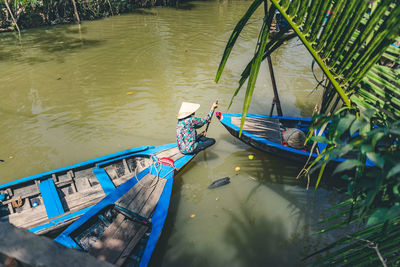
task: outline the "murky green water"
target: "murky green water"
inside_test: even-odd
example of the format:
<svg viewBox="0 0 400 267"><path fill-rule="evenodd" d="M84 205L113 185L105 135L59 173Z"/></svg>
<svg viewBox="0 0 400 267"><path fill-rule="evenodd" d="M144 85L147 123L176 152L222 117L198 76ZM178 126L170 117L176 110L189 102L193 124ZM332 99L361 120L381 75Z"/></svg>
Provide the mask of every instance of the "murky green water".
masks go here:
<svg viewBox="0 0 400 267"><path fill-rule="evenodd" d="M5 162L0 164L0 181L4 182L140 145L160 145L175 141L175 116L182 101L199 102L202 106L198 114L205 114L214 100L219 99L221 111L225 111L243 68L253 53L262 14L257 12L239 41L218 85L213 80L226 42L234 26L249 5L248 1L206 1L187 4L181 8L160 8L84 23L80 29L75 25L58 26L24 31L21 44L12 33L0 34L0 135L1 145L0 156ZM215 120L209 130L209 136L218 139L215 146L199 155L175 180L169 216L151 264L167 266L248 266L277 264L281 266L300 265L299 255L304 255L321 242L317 239L308 239L309 235L315 228L308 226L316 221L335 196L321 190L314 196L297 185L295 178L300 167L275 157L258 152L235 139ZM310 70L311 58L298 41L293 40L274 54L273 59L284 115L309 116L319 96L310 93L316 84ZM268 114L273 93L265 65L259 79L251 108L252 113ZM207 187L214 179L231 176L231 185L208 191ZM240 94L231 108L231 112L240 112L244 94ZM255 160L248 160L248 154L255 154ZM236 166L242 167L238 174L233 170Z"/></svg>

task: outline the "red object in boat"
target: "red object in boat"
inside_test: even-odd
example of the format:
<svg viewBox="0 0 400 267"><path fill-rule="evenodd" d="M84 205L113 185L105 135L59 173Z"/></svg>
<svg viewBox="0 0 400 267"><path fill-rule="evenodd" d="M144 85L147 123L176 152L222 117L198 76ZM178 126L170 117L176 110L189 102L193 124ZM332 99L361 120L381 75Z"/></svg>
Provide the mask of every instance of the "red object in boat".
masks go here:
<svg viewBox="0 0 400 267"><path fill-rule="evenodd" d="M170 158L162 157L164 158L160 158L158 161L159 163L167 166L174 167L174 160L173 160Z"/></svg>

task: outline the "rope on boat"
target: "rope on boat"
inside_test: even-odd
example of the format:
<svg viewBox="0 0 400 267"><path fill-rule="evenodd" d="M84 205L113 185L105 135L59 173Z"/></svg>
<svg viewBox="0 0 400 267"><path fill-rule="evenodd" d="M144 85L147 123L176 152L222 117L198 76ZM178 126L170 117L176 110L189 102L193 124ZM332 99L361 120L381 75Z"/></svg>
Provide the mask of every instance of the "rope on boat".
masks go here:
<svg viewBox="0 0 400 267"><path fill-rule="evenodd" d="M161 177L160 178L160 173L164 164L161 164L159 159L155 161L155 159L153 155L151 158L152 162L149 173L151 174L154 166L154 168L156 173L155 178L154 178L149 186L144 185L137 177L137 169L139 168L135 168L135 174L134 176L137 181L138 184L143 187L149 189L156 186L159 181L159 180L163 179L176 169L175 165L167 174ZM143 167L139 161L140 167L142 167L143 169ZM161 168L157 169L158 165Z"/></svg>

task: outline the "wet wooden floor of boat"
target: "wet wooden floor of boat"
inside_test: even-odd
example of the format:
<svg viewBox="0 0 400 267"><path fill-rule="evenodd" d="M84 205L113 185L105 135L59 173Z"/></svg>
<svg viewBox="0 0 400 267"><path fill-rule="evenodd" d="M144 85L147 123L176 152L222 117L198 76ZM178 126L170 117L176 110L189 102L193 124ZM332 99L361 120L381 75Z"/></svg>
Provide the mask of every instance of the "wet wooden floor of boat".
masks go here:
<svg viewBox="0 0 400 267"><path fill-rule="evenodd" d="M180 154L178 147L175 147L170 149L162 151L156 154L157 157L160 158L167 157L165 158L170 158L175 161L179 159L185 155L181 153Z"/></svg>
<svg viewBox="0 0 400 267"><path fill-rule="evenodd" d="M104 260L117 265L122 265L129 256L136 245L141 239L149 226L135 222L120 213L106 230L100 240L98 240L90 250L90 254L102 260ZM144 177L132 188L115 203L117 205L146 218L150 218L154 210L163 191L167 179L157 177L149 174Z"/></svg>
<svg viewBox="0 0 400 267"><path fill-rule="evenodd" d="M247 117L244 125L243 130L259 137L273 142L278 144L282 144L282 140L280 128L280 124L279 119L273 118L251 117ZM236 126L240 128L241 121L241 117L231 117L231 123Z"/></svg>
<svg viewBox="0 0 400 267"><path fill-rule="evenodd" d="M67 211L58 217L48 218L44 205L40 205L36 207L13 213L3 219L16 226L16 227L29 228L27 229L47 223L48 223L52 220L62 216L67 215L98 203L105 195L105 194L101 186L98 184L87 187L87 189L76 192L76 193L64 196L61 200ZM175 161L184 156L183 154L179 152L178 147L173 148L161 151L156 154L157 158L167 157L172 159ZM129 172L124 175L112 180L115 186L117 187L129 180L138 172L147 167L153 161L149 161L146 166L134 172ZM39 189L37 189L37 193L39 193Z"/></svg>

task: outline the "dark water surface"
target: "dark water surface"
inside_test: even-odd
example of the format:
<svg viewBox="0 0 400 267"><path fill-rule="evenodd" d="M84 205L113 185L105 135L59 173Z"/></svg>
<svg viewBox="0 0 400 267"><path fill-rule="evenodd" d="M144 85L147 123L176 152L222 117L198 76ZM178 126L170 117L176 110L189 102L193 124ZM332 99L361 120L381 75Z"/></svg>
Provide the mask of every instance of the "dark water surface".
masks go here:
<svg viewBox="0 0 400 267"><path fill-rule="evenodd" d="M214 100L219 99L221 111L225 111L243 69L253 52L262 16L261 10L255 14L234 50L219 84L213 81L226 42L235 24L251 3L247 1L208 1L190 3L179 8L160 8L84 23L81 27L69 25L23 31L23 39L20 44L13 33L0 34L0 156L5 162L0 164L0 182L5 182L129 148L144 145L158 145L173 142L175 138L175 116L182 101L198 102L202 105L198 113L205 116ZM235 139L215 120L209 130L209 136L218 139L215 146L199 155L175 180L169 215L162 236L152 260L151 265L174 266L292 266L303 265L298 259L326 240L310 239L310 234L316 229L313 225L334 199L334 193L322 190L315 193L305 191L294 178L301 167L276 157L258 152ZM311 93L316 83L310 70L311 58L298 40L293 40L272 55L284 115L309 117L319 95ZM265 114L269 113L273 90L264 64L252 103L251 112ZM231 176L231 184L212 190L206 188L212 181L226 176ZM244 93L237 97L230 111L240 112ZM242 171L235 173L235 166L240 166ZM255 154L254 160L249 160L248 154Z"/></svg>

